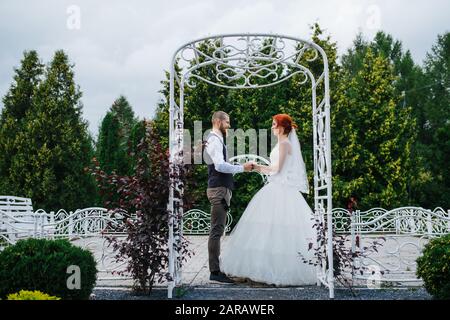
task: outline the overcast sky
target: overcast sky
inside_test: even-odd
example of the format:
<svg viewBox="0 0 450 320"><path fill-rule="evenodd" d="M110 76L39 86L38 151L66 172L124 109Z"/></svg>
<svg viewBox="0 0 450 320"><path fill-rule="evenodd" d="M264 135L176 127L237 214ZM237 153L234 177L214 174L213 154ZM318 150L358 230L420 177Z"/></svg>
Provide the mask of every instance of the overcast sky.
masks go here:
<svg viewBox="0 0 450 320"><path fill-rule="evenodd" d="M35 49L46 64L57 49L64 49L75 64L76 81L83 93L84 116L89 122L91 132L96 135L101 120L114 100L121 94L127 97L139 117L152 117L159 98L160 82L169 66L171 55L181 45L196 38L223 33L256 32L275 33L295 36L310 39L309 25L317 21L338 44L340 53L344 52L351 44L357 32L361 30L369 40L379 30L384 30L403 42L405 48L410 49L415 60L420 64L439 34L450 31L450 0L385 0L381 1L357 0L264 0L217 1L213 0L167 0L163 1L111 0L106 1L48 0L0 0L0 96L4 96L12 82L13 68L19 66L24 50Z"/></svg>

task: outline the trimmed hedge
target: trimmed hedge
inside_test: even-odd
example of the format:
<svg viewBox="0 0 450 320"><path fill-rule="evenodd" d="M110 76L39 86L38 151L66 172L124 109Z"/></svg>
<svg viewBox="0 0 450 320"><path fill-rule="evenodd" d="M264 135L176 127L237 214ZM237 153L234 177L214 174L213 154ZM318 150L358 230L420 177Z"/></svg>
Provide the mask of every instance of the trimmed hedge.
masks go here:
<svg viewBox="0 0 450 320"><path fill-rule="evenodd" d="M439 238L432 239L425 247L422 255L417 260L417 269L416 273L418 277L423 279L425 288L435 299L450 299L450 234L447 235Z"/></svg>
<svg viewBox="0 0 450 320"><path fill-rule="evenodd" d="M75 246L67 240L26 239L18 241L15 245L7 246L0 254L0 298L4 298L9 294L18 292L21 290L38 290L45 293L65 299L88 299L95 285L97 271L96 266L96 262L91 252ZM78 266L80 273L80 289L69 285L73 283L74 273L67 269L70 266Z"/></svg>

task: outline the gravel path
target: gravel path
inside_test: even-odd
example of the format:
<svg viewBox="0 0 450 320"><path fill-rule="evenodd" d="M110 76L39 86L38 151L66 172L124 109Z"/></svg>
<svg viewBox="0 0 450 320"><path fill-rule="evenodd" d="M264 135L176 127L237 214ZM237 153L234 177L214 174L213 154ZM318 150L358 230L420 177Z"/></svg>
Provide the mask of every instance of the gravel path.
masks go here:
<svg viewBox="0 0 450 320"><path fill-rule="evenodd" d="M328 300L328 290L323 287L281 288L253 288L229 285L230 286L196 286L183 288L177 298L174 290L174 299L177 300ZM396 288L374 289L360 288L355 290L356 296L353 296L349 290L339 288L335 289L335 300L430 300L431 296L426 292L424 288L420 287L418 288ZM99 288L95 289L93 299L98 300L163 300L167 299L167 288L156 287L150 295L135 295L130 289L124 288Z"/></svg>

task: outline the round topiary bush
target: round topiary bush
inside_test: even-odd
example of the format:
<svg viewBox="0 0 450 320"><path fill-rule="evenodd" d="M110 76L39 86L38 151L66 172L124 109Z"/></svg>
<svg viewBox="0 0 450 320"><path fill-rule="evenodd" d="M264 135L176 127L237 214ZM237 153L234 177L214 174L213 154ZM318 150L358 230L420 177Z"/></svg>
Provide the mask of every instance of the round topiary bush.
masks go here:
<svg viewBox="0 0 450 320"><path fill-rule="evenodd" d="M90 251L75 246L66 240L27 239L18 241L15 245L7 246L0 254L0 298L4 298L9 294L18 292L21 290L38 290L45 293L65 299L88 299L95 285L97 272L95 259Z"/></svg>
<svg viewBox="0 0 450 320"><path fill-rule="evenodd" d="M434 298L441 299L450 299L450 234L445 236L431 240L425 247L422 255L417 260L417 269L416 273L418 277L423 279L425 288Z"/></svg>

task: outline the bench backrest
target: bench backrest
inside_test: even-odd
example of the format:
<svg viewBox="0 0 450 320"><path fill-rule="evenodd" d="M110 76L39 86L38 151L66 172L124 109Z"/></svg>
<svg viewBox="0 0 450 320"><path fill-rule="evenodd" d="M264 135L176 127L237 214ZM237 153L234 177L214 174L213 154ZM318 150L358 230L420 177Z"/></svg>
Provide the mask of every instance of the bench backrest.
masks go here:
<svg viewBox="0 0 450 320"><path fill-rule="evenodd" d="M33 209L32 202L30 198L17 197L13 196L0 196L0 210L11 215L16 217L19 216L25 216L33 213Z"/></svg>

